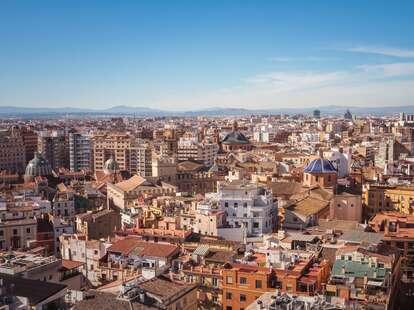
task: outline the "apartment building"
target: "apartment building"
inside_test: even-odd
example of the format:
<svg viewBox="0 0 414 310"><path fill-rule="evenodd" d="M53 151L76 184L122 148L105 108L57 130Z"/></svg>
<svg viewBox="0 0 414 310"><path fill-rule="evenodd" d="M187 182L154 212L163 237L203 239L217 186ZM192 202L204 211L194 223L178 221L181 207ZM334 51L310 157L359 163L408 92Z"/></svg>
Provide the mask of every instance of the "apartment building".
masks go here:
<svg viewBox="0 0 414 310"><path fill-rule="evenodd" d="M198 221L207 220L209 223L197 223L198 227L210 227L207 232L219 235L218 236L228 240L241 241L246 237L257 237L275 230L277 226L277 206L271 194L267 189L256 184L250 183L243 181L235 181L231 182L219 182L217 193L210 193L206 194L206 199L203 203L199 205L198 212L199 214ZM212 217L218 218L215 223L220 226L214 228L209 224ZM225 216L225 224L223 225L223 216ZM216 211L221 211L225 214L219 213Z"/></svg>
<svg viewBox="0 0 414 310"><path fill-rule="evenodd" d="M77 132L75 133L69 133L69 149L70 171L77 171L84 170L88 171L92 169L93 165L93 147L91 138L90 134Z"/></svg>
<svg viewBox="0 0 414 310"><path fill-rule="evenodd" d="M54 171L60 168L69 168L69 147L68 138L63 130L47 130L39 132L38 137L38 150L49 163Z"/></svg>
<svg viewBox="0 0 414 310"><path fill-rule="evenodd" d="M177 155L178 161L195 160L203 163L204 165L209 166L213 165L216 156L219 149L219 147L216 143L212 143L205 141L199 141L198 137L193 135L187 135L180 138L178 144Z"/></svg>
<svg viewBox="0 0 414 310"><path fill-rule="evenodd" d="M12 129L0 131L0 170L4 170L11 173L23 173L26 165L26 152L24 144L23 139L18 129L12 128Z"/></svg>

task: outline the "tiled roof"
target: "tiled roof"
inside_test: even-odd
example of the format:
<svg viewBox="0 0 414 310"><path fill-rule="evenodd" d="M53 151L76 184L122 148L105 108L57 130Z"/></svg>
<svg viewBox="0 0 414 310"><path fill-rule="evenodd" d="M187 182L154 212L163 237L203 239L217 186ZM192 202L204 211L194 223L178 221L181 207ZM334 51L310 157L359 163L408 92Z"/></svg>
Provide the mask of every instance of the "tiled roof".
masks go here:
<svg viewBox="0 0 414 310"><path fill-rule="evenodd" d="M108 250L108 252L112 252L121 253L124 255L129 255L127 254L132 253L138 256L162 257L164 258L169 257L178 251L179 249L176 245L158 243L150 242L146 242L139 239L135 237L128 237L114 243Z"/></svg>
<svg viewBox="0 0 414 310"><path fill-rule="evenodd" d="M336 169L330 161L326 159L319 158L312 161L310 163L304 170L304 172L309 173L336 173L337 171Z"/></svg>
<svg viewBox="0 0 414 310"><path fill-rule="evenodd" d="M134 175L129 179L115 184L116 186L122 190L127 192L133 190L137 187L145 183L146 181L146 179L138 175Z"/></svg>

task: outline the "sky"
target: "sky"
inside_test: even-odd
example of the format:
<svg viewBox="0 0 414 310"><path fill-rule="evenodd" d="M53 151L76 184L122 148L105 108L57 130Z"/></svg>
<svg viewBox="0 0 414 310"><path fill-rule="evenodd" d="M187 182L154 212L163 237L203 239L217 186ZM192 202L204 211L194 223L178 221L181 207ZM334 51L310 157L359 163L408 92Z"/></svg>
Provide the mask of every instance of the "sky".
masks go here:
<svg viewBox="0 0 414 310"><path fill-rule="evenodd" d="M139 106L169 110L195 110L216 107L260 108L305 107L332 105L361 106L383 106L414 105L414 1L348 0L341 1L295 0L287 1L173 0L124 1L32 0L1 0L0 5L0 106L107 108L118 105Z"/></svg>

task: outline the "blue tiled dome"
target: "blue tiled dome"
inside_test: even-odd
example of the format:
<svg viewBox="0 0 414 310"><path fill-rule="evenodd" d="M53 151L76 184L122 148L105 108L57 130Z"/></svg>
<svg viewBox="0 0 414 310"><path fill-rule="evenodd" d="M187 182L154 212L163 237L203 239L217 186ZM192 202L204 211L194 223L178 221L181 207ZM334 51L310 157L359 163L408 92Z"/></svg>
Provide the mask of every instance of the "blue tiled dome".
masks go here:
<svg viewBox="0 0 414 310"><path fill-rule="evenodd" d="M337 171L335 167L333 165L330 160L319 158L321 159L316 159L310 162L310 163L304 170L305 173L336 173Z"/></svg>

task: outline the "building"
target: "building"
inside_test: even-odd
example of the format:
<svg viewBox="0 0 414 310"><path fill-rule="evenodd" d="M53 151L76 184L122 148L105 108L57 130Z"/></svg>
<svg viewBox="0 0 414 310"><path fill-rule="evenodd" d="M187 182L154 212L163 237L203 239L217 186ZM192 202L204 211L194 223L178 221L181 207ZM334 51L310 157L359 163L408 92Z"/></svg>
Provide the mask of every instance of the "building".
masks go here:
<svg viewBox="0 0 414 310"><path fill-rule="evenodd" d="M83 170L90 171L93 167L93 147L91 137L90 135L84 133L77 132L69 134L69 151L70 171L78 171Z"/></svg>
<svg viewBox="0 0 414 310"><path fill-rule="evenodd" d="M311 161L304 169L304 178L303 185L310 187L318 185L322 187L332 187L336 185L337 181L337 171L332 162L326 159L320 158Z"/></svg>
<svg viewBox="0 0 414 310"><path fill-rule="evenodd" d="M112 156L119 166L119 170L130 171L131 168L130 161L130 152L131 148L134 143L134 139L130 135L126 134L121 134L113 133L111 134L94 135L92 138L93 141L94 171L100 170L104 169L105 162Z"/></svg>
<svg viewBox="0 0 414 310"><path fill-rule="evenodd" d="M385 169L389 164L393 164L399 159L402 154L410 154L410 152L407 148L394 138L384 138L380 143L378 152L375 158L375 165L381 168Z"/></svg>
<svg viewBox="0 0 414 310"><path fill-rule="evenodd" d="M199 141L197 136L187 134L179 139L178 143L177 156L178 161L183 161L192 160L200 162L207 166L213 165L216 156L219 149L218 144L205 141Z"/></svg>
<svg viewBox="0 0 414 310"><path fill-rule="evenodd" d="M73 310L79 310L98 309L104 307L108 309L130 310L133 309L152 310L157 309L170 309L197 310L197 285L180 284L164 277L157 277L138 284L127 285L126 291L122 291L117 298L115 294L99 292L99 291L92 292L93 298L86 299L75 304Z"/></svg>
<svg viewBox="0 0 414 310"><path fill-rule="evenodd" d="M175 195L176 187L167 183L161 182L151 182L139 175L133 175L130 179L114 184L107 183L107 195L109 206L113 206L122 210L127 209L129 205L133 205L138 202L138 197L151 196L161 196L165 195L170 196Z"/></svg>
<svg viewBox="0 0 414 310"><path fill-rule="evenodd" d="M69 168L69 147L68 138L62 130L53 130L51 131L43 131L39 132L38 137L38 150L50 164L53 170L57 170L60 168Z"/></svg>
<svg viewBox="0 0 414 310"><path fill-rule="evenodd" d="M252 146L250 142L246 137L238 128L237 122L235 121L233 125L232 130L229 134L227 134L221 142L222 147L224 151L228 152L235 151L248 151L252 149Z"/></svg>
<svg viewBox="0 0 414 310"><path fill-rule="evenodd" d="M64 300L64 298L67 293L67 286L63 284L47 282L39 280L33 280L7 275L0 275L0 298L10 300L11 304L6 304L6 307L11 307L6 309L61 309L66 307Z"/></svg>
<svg viewBox="0 0 414 310"><path fill-rule="evenodd" d="M85 213L76 215L76 232L83 235L87 236L88 239L97 239L106 238L114 235L114 231L121 228L121 215L117 212L113 210L108 209L104 209L98 211Z"/></svg>
<svg viewBox="0 0 414 310"><path fill-rule="evenodd" d="M37 233L37 223L36 219L18 219L16 220L2 220L0 223L0 250L15 249L19 249L27 247L31 244L29 243L36 241Z"/></svg>
<svg viewBox="0 0 414 310"><path fill-rule="evenodd" d="M277 282L276 281L276 274L273 269L248 265L234 264L222 270L222 275L223 279L222 286L223 293L222 304L223 305L222 309L229 310L239 310L243 309L260 297L264 292L275 291Z"/></svg>
<svg viewBox="0 0 414 310"><path fill-rule="evenodd" d="M206 199L203 203L199 204L198 212L198 222L196 225L203 235L206 232L228 240L241 241L248 237L259 237L266 233L274 231L277 226L277 207L270 192L263 187L256 184L239 181L231 182L219 182L217 193L210 193L206 195ZM215 228L211 223L216 223ZM225 218L225 224L223 224Z"/></svg>
<svg viewBox="0 0 414 310"><path fill-rule="evenodd" d="M26 167L25 171L24 178L26 182L33 181L34 178L40 176L48 176L52 175L52 170L51 166L47 160L45 159L41 153L36 152L33 159L29 161L28 165Z"/></svg>
<svg viewBox="0 0 414 310"><path fill-rule="evenodd" d="M363 200L364 198L364 212L365 217L370 218L376 214L383 211L397 211L407 215L413 214L414 210L414 187L408 186L371 185L367 184L364 189Z"/></svg>
<svg viewBox="0 0 414 310"><path fill-rule="evenodd" d="M400 259L394 255L386 255L370 252L357 246L347 246L336 251L336 258L332 268L329 282L326 287L327 295L342 298L346 304L351 304L355 302L363 304L369 309L393 309L396 301L400 278Z"/></svg>
<svg viewBox="0 0 414 310"><path fill-rule="evenodd" d="M72 191L69 190L65 191L57 191L52 201L53 207L53 213L52 213L54 217L59 217L69 222L74 222L75 218L75 207L74 194Z"/></svg>
<svg viewBox="0 0 414 310"><path fill-rule="evenodd" d="M414 215L406 215L396 212L382 212L375 215L368 223L369 227L374 231L383 234L383 239L387 247L396 250L402 257L402 280L407 283L414 283Z"/></svg>
<svg viewBox="0 0 414 310"><path fill-rule="evenodd" d="M34 156L34 155L37 151L38 140L38 136L36 132L32 129L29 127L20 127L19 130L22 137L24 146L25 148L25 152L26 164L35 157Z"/></svg>
<svg viewBox="0 0 414 310"><path fill-rule="evenodd" d="M10 173L23 173L25 168L26 162L26 150L24 144L24 142L19 130L14 128L10 128L12 129L0 131L0 171L4 170Z"/></svg>
<svg viewBox="0 0 414 310"><path fill-rule="evenodd" d="M313 111L313 117L316 119L320 119L321 115L321 114L320 110L317 109Z"/></svg>
<svg viewBox="0 0 414 310"><path fill-rule="evenodd" d="M152 147L148 144L140 144L140 145L132 147L130 151L130 173L139 175L143 177L148 177L152 176L152 158L153 156L152 151Z"/></svg>

